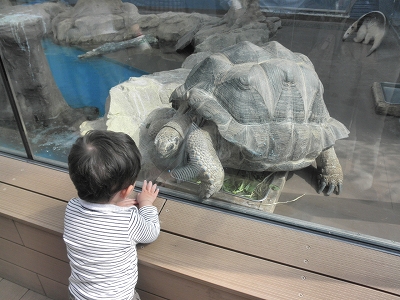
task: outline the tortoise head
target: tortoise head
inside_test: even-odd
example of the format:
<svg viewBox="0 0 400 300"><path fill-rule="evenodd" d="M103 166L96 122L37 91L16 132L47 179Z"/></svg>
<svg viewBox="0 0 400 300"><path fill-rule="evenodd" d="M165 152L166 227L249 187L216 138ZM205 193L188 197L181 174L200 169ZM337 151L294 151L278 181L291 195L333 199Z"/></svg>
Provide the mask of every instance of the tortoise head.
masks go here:
<svg viewBox="0 0 400 300"><path fill-rule="evenodd" d="M179 150L190 127L191 121L189 116L185 114L180 114L174 118L163 126L157 135L154 141L156 149L161 158L168 158L173 156L177 154Z"/></svg>
<svg viewBox="0 0 400 300"><path fill-rule="evenodd" d="M179 133L178 131L171 127L165 126L159 132L156 137L154 142L156 147L157 153L163 158L167 158L171 157L178 152L179 149L181 144L182 144L183 138Z"/></svg>

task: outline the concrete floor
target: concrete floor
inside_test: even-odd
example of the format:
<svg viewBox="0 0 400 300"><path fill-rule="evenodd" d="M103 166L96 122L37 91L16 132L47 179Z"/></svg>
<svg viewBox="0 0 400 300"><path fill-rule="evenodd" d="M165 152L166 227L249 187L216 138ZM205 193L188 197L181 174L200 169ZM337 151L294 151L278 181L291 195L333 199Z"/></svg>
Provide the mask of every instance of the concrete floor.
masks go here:
<svg viewBox="0 0 400 300"><path fill-rule="evenodd" d="M378 50L367 58L366 55L372 46L353 42L352 37L342 42L342 37L350 22L330 23L299 20L285 20L282 27L272 39L292 50L307 55L313 63L325 89L324 98L331 116L342 122L351 131L348 139L337 141L335 148L344 172L344 186L341 194L328 196L316 193L315 183L316 179L315 169L312 167L290 174L279 201L283 202L291 200L304 193L305 196L294 202L276 205L274 213L300 220L307 221L361 234L400 242L400 118L375 114L373 95L371 89L373 82L399 82L400 62L400 47L395 33L390 29Z"/></svg>

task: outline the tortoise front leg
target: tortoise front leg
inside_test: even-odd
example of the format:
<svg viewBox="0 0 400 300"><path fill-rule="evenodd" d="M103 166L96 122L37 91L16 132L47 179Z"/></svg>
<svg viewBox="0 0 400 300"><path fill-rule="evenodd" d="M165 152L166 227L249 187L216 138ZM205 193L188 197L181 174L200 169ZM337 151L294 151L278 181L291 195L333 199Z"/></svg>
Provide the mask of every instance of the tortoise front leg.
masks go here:
<svg viewBox="0 0 400 300"><path fill-rule="evenodd" d="M188 136L186 148L189 158L188 165L181 168L178 168L172 171L172 176L177 179L184 180L188 180L188 177L197 177L197 179L201 181L199 195L200 199L206 199L211 197L212 195L220 190L223 184L224 178L224 170L218 157L211 138L208 132L202 129L196 128Z"/></svg>
<svg viewBox="0 0 400 300"><path fill-rule="evenodd" d="M328 188L327 195L329 195L336 189L338 195L342 191L343 178L343 174L341 166L334 149L333 146L321 152L321 154L317 157L316 161L319 173L318 178L318 193L321 193L327 186Z"/></svg>

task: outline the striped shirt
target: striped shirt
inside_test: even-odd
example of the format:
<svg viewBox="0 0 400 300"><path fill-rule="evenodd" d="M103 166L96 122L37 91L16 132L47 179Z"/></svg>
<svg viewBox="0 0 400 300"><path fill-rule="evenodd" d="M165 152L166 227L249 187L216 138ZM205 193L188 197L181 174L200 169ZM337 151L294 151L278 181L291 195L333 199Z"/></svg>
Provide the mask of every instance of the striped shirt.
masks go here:
<svg viewBox="0 0 400 300"><path fill-rule="evenodd" d="M159 236L160 228L157 210L155 206L145 206L139 209L135 206L129 207L121 207L111 204L104 204L90 203L78 198L73 198L68 203L65 214L64 227L64 239L71 268L71 275L69 279L69 291L77 299L92 300L90 299L125 300L132 299L138 276L136 244L153 242Z"/></svg>

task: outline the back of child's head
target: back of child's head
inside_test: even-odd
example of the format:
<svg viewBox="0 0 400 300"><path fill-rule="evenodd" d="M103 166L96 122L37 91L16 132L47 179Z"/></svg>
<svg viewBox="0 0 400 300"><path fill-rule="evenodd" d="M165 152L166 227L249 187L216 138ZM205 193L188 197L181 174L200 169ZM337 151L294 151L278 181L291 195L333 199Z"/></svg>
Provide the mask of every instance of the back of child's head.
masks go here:
<svg viewBox="0 0 400 300"><path fill-rule="evenodd" d="M68 165L70 177L76 188L80 198L86 201L93 202L109 202L115 194L133 184L136 180L141 167L141 155L135 143L131 137L124 133L98 130L93 130L86 133L83 137L79 137L71 148L68 158Z"/></svg>

